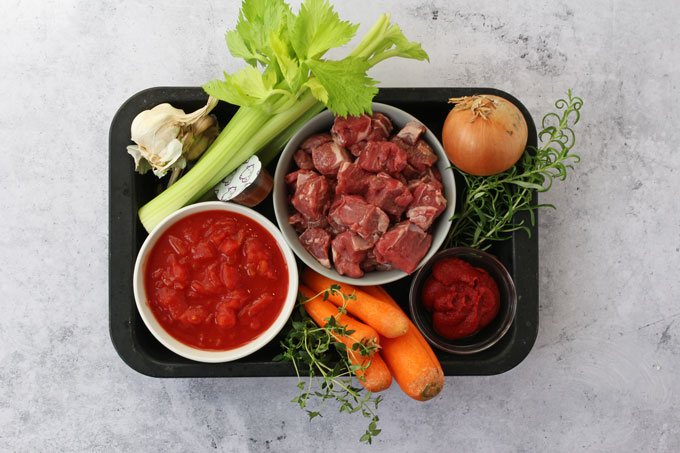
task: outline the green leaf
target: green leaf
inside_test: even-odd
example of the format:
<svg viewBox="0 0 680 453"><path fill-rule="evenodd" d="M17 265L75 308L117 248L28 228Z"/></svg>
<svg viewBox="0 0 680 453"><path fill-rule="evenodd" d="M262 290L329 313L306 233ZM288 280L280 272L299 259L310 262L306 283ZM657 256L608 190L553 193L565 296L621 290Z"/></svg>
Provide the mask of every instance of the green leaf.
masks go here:
<svg viewBox="0 0 680 453"><path fill-rule="evenodd" d="M308 62L312 72L325 89L328 95L327 107L332 110L335 115L345 117L349 115L358 116L365 112L371 113L370 106L373 98L379 90L374 86L377 82L366 75L369 66L366 60L356 57L347 57L339 61L321 60Z"/></svg>
<svg viewBox="0 0 680 453"><path fill-rule="evenodd" d="M398 24L392 24L386 34L386 41L394 45L394 51L399 57L420 60L420 61L427 60L429 63L429 57L418 42L409 41L404 35Z"/></svg>
<svg viewBox="0 0 680 453"><path fill-rule="evenodd" d="M260 57L252 51L245 42L243 37L236 29L226 32L225 37L229 51L235 58L243 58L249 64L253 66L257 66L257 62Z"/></svg>
<svg viewBox="0 0 680 453"><path fill-rule="evenodd" d="M272 33L269 38L270 44L273 54L277 60L279 69L291 92L297 92L302 86L301 80L304 74L297 60L292 56L290 47L288 42L278 34Z"/></svg>
<svg viewBox="0 0 680 453"><path fill-rule="evenodd" d="M297 16L294 20L290 34L290 39L292 46L300 61L320 58L328 49L346 44L354 35L359 26L346 21L341 21L331 5L325 0L306 0L301 6Z"/></svg>
<svg viewBox="0 0 680 453"><path fill-rule="evenodd" d="M260 105L264 103L270 95L273 88L276 82L271 75L264 75L255 68L248 65L246 68L231 75L224 73L225 80L212 80L203 86L206 93L229 103L242 106L249 106Z"/></svg>
<svg viewBox="0 0 680 453"><path fill-rule="evenodd" d="M236 57L245 58L246 61L256 59L264 64L271 63L275 58L269 42L270 33L280 33L285 30L292 17L292 13L288 5L282 0L243 0L235 32L227 35L227 41L230 51Z"/></svg>
<svg viewBox="0 0 680 453"><path fill-rule="evenodd" d="M539 190L543 189L543 186L539 184L529 182L525 181L517 180L516 181L512 181L511 183L521 187L535 190Z"/></svg>

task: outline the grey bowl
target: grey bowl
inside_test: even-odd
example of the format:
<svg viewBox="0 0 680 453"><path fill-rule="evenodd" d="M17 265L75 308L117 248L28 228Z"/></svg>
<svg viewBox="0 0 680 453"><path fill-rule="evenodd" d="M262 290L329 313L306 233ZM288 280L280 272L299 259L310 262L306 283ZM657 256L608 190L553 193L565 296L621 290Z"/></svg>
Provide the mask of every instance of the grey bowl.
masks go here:
<svg viewBox="0 0 680 453"><path fill-rule="evenodd" d="M313 118L298 130L288 143L279 158L274 178L273 201L276 218L281 232L293 251L306 265L322 275L337 281L359 286L380 285L392 282L408 276L404 271L396 270L367 272L360 278L352 278L338 274L335 269L328 269L320 264L304 247L299 241L297 232L288 222L289 212L285 176L291 171L294 164L292 158L302 141L312 134L329 131L335 119L331 111L326 110ZM430 249L418 265L418 269L433 256L443 243L450 228L449 219L455 211L456 191L453 171L448 168L450 164L442 146L433 133L428 128L423 137L438 156L437 167L442 176L443 194L447 201L447 207L432 226L432 244ZM403 127L408 121L420 121L405 111L380 103L372 103L372 111L382 113L389 117L397 130Z"/></svg>

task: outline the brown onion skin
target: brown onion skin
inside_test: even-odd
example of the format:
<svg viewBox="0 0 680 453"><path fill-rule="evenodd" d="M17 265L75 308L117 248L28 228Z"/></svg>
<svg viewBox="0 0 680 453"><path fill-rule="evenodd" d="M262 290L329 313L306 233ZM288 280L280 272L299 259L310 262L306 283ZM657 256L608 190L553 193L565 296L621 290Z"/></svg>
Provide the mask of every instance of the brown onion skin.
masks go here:
<svg viewBox="0 0 680 453"><path fill-rule="evenodd" d="M491 95L483 96L497 101L496 108L486 119L475 115L471 110L453 108L449 113L445 121L442 132L442 144L451 163L464 172L478 176L487 176L505 171L516 163L520 158L526 146L528 135L528 127L523 115L515 105L503 98Z"/></svg>

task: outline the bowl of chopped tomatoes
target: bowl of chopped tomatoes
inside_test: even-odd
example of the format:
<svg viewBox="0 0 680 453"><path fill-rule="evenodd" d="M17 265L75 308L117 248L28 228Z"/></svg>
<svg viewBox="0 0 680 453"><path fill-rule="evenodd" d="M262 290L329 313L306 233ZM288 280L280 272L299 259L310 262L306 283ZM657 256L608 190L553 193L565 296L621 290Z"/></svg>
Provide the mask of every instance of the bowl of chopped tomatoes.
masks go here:
<svg viewBox="0 0 680 453"><path fill-rule="evenodd" d="M291 139L280 156L274 179L274 209L279 227L295 254L309 267L333 280L358 285L373 285L389 283L412 274L429 259L444 242L456 201L454 176L442 146L433 133L419 120L403 110L380 103L372 103L372 113L354 117L335 117L331 111L322 112L304 125Z"/></svg>
<svg viewBox="0 0 680 453"><path fill-rule="evenodd" d="M136 304L143 321L157 340L173 352L188 359L210 363L232 361L253 353L271 341L281 330L289 318L295 303L298 284L298 271L294 255L279 230L267 218L251 209L234 203L205 202L188 206L170 215L149 234L141 248L135 264L133 281Z"/></svg>

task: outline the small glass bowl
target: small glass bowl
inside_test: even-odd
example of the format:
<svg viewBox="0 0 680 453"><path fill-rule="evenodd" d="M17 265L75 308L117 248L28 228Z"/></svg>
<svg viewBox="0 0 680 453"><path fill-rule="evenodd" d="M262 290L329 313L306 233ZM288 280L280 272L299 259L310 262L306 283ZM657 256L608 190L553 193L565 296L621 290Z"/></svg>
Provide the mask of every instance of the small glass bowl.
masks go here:
<svg viewBox="0 0 680 453"><path fill-rule="evenodd" d="M458 247L443 250L434 255L417 273L411 284L409 299L410 312L414 323L426 339L434 346L444 351L455 354L473 354L489 348L498 342L508 331L514 319L517 305L517 295L515 285L510 275L501 262L488 253L475 249L463 247ZM432 268L435 263L444 258L458 258L474 266L486 270L495 281L500 293L500 307L498 313L491 323L473 334L463 338L454 340L443 337L436 332L433 326L432 312L426 309L421 300L422 289L425 283L432 273Z"/></svg>

